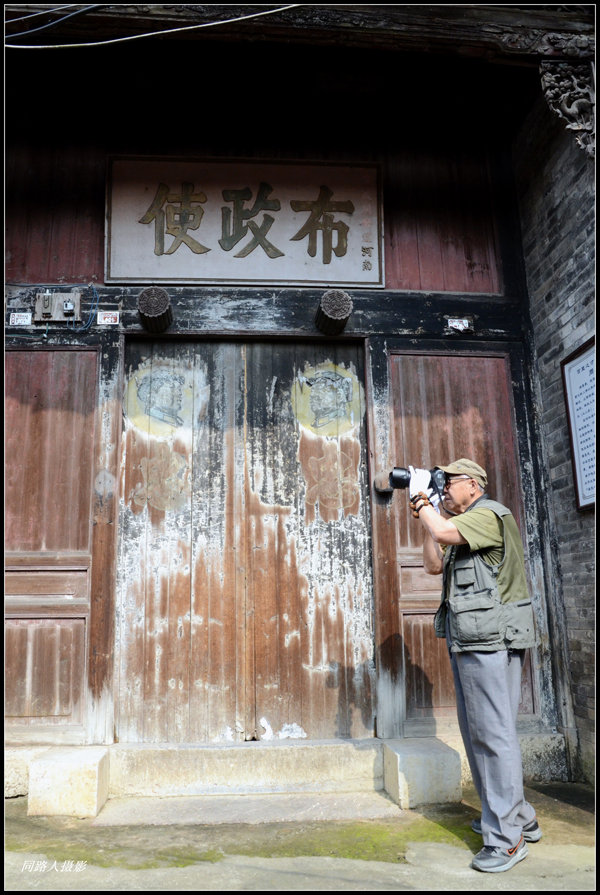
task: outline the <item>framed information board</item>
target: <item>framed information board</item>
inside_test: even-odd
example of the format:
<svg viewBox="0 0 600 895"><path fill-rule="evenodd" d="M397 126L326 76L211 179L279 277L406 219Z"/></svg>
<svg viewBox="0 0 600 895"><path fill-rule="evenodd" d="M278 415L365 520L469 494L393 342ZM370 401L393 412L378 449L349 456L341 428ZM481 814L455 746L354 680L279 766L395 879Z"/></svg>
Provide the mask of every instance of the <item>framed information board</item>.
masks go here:
<svg viewBox="0 0 600 895"><path fill-rule="evenodd" d="M577 503L578 510L594 506L595 502L595 339L592 338L561 362L561 367L567 412Z"/></svg>

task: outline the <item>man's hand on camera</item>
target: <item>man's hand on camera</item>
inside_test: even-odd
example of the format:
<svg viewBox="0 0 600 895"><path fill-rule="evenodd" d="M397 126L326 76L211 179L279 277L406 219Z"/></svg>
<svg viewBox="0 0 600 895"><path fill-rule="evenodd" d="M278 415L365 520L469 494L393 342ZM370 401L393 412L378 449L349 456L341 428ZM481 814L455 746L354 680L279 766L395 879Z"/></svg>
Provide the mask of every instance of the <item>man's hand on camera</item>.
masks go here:
<svg viewBox="0 0 600 895"><path fill-rule="evenodd" d="M436 488L431 488L427 493L431 506L439 513L441 514L441 510L444 509L442 504L442 500Z"/></svg>
<svg viewBox="0 0 600 895"><path fill-rule="evenodd" d="M441 510L443 506L441 502L441 496L435 487L429 487L431 480L431 474L430 470L422 469L409 466L410 475L409 492L411 498L422 491L427 497L430 504L437 513L441 514Z"/></svg>
<svg viewBox="0 0 600 895"><path fill-rule="evenodd" d="M410 477L409 488L409 494L411 498L415 496L420 492L423 492L429 496L430 488L431 474L430 470L422 469L409 466Z"/></svg>

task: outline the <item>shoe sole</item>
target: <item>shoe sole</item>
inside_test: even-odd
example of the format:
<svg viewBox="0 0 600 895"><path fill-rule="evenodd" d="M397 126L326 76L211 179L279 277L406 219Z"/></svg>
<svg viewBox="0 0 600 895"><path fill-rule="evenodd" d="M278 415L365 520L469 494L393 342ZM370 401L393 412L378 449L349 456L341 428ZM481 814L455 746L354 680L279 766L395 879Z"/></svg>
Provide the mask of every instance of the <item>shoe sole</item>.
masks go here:
<svg viewBox="0 0 600 895"><path fill-rule="evenodd" d="M503 872L508 870L528 856L528 850L526 845L506 863L500 866L494 867L490 867L478 866L474 859L471 865L471 867L481 872Z"/></svg>

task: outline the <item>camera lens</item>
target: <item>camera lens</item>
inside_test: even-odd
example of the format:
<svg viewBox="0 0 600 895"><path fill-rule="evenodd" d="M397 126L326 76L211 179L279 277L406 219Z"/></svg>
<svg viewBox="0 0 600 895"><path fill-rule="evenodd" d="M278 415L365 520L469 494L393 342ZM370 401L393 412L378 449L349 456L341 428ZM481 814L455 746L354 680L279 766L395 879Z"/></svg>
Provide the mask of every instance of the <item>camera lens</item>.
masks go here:
<svg viewBox="0 0 600 895"><path fill-rule="evenodd" d="M406 468L398 467L394 467L390 474L390 484L394 489L406 488L410 485L410 471Z"/></svg>

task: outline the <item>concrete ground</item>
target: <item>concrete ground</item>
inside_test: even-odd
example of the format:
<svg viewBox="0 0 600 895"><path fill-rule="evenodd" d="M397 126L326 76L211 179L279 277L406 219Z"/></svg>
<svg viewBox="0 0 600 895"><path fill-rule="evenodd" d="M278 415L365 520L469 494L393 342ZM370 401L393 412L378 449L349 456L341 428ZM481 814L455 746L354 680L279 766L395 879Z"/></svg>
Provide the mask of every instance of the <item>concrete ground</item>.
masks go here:
<svg viewBox="0 0 600 895"><path fill-rule="evenodd" d="M109 800L96 818L28 817L26 797L5 800L5 891L343 891L347 890L480 891L595 891L595 802L593 789L580 784L553 783L527 786L527 798L535 805L544 836L540 842L529 844L529 857L504 874L482 874L469 866L483 842L469 827L480 806L473 789L464 789L462 802L402 812L384 793L336 794L296 794L256 796L201 796L181 798L137 798Z"/></svg>

